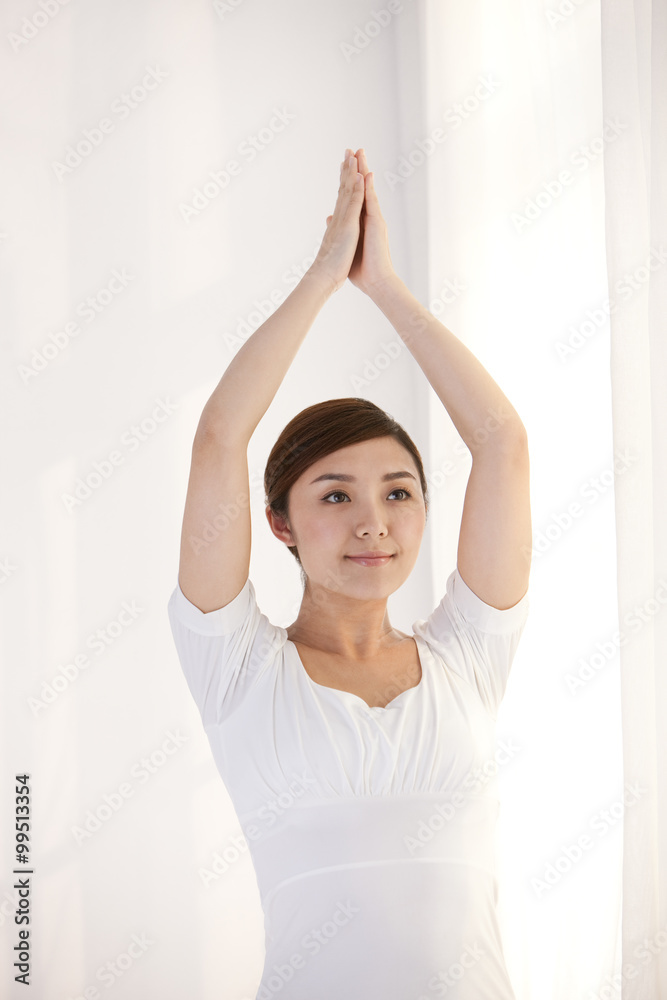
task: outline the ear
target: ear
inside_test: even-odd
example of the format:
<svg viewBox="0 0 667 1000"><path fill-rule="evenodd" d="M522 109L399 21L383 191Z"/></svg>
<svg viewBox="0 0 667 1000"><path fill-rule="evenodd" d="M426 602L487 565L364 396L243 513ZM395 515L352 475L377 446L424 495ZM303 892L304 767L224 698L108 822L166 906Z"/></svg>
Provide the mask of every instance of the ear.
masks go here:
<svg viewBox="0 0 667 1000"><path fill-rule="evenodd" d="M273 512L270 506L265 506L265 513L272 532L278 539L282 541L288 546L295 546L296 544L290 529L285 518Z"/></svg>

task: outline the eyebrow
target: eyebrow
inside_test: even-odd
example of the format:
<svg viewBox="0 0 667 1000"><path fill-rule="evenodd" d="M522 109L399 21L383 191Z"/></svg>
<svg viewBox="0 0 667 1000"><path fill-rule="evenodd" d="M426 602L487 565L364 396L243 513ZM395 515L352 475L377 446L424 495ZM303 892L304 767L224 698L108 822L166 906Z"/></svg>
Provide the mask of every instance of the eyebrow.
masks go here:
<svg viewBox="0 0 667 1000"><path fill-rule="evenodd" d="M333 480L345 482L357 482L356 477L350 475L337 473L325 473L313 480L309 485L325 480ZM411 478L416 481L416 477L408 471L404 470L385 474L381 477L381 481L391 481L404 478Z"/></svg>

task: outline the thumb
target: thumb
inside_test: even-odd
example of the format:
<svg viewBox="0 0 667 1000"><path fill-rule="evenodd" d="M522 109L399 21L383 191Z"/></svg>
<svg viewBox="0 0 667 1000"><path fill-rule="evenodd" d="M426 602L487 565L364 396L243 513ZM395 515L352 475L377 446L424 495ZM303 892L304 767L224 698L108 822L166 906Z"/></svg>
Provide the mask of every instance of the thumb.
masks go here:
<svg viewBox="0 0 667 1000"><path fill-rule="evenodd" d="M328 226L330 223L333 217L334 216L330 215L326 218L326 225Z"/></svg>

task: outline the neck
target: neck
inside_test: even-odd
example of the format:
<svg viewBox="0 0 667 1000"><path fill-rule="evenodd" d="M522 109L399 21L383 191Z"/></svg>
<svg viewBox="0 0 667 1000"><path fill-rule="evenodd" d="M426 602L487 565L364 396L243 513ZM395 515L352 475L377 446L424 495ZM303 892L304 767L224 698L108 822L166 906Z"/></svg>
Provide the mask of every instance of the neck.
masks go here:
<svg viewBox="0 0 667 1000"><path fill-rule="evenodd" d="M297 619L286 629L289 639L349 660L369 660L379 655L401 635L391 626L387 610L387 598L361 599L349 597L308 581Z"/></svg>

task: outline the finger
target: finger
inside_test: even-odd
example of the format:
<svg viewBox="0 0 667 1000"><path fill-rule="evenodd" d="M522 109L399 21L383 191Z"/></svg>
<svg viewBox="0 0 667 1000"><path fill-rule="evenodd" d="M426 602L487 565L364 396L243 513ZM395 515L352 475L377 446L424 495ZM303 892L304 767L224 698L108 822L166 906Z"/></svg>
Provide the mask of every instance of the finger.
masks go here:
<svg viewBox="0 0 667 1000"><path fill-rule="evenodd" d="M341 175L340 180L339 193L342 192L351 176L353 180L356 173L356 160L353 154L349 156L343 163L341 166Z"/></svg>
<svg viewBox="0 0 667 1000"><path fill-rule="evenodd" d="M373 215L381 217L381 212L377 195L374 184L374 177L373 172L369 171L365 176L365 202L367 213Z"/></svg>
<svg viewBox="0 0 667 1000"><path fill-rule="evenodd" d="M354 200L358 198L363 202L364 198L364 190L365 186L364 181L364 176L359 172L353 175L352 182L352 189L351 200Z"/></svg>
<svg viewBox="0 0 667 1000"><path fill-rule="evenodd" d="M346 162L341 180L336 207L334 210L334 215L339 206L345 206L349 201L357 192L359 188L358 177L363 182L363 177L358 172L356 168L356 158L352 154ZM363 193L363 183L360 184L362 195Z"/></svg>
<svg viewBox="0 0 667 1000"><path fill-rule="evenodd" d="M365 150L362 146L357 152L356 155L359 170L365 177L369 170Z"/></svg>
<svg viewBox="0 0 667 1000"><path fill-rule="evenodd" d="M365 179L368 173L368 166L365 154L365 150L361 146L355 155L358 163L358 169L361 175L364 179L364 201L362 209L362 216L366 214L365 185Z"/></svg>
<svg viewBox="0 0 667 1000"><path fill-rule="evenodd" d="M363 175L356 170L357 162L355 157L352 153L344 163L336 204L331 219L338 221L347 217L349 210L358 218L362 207L364 199L364 188Z"/></svg>
<svg viewBox="0 0 667 1000"><path fill-rule="evenodd" d="M353 219L360 222L364 199L364 180L362 175L356 172L349 179L349 187L346 186L346 196L340 206L340 216L344 225Z"/></svg>

